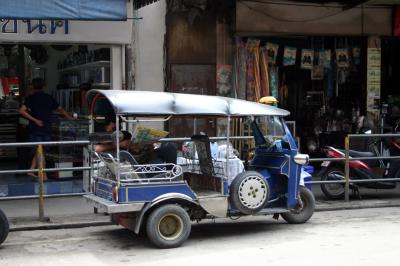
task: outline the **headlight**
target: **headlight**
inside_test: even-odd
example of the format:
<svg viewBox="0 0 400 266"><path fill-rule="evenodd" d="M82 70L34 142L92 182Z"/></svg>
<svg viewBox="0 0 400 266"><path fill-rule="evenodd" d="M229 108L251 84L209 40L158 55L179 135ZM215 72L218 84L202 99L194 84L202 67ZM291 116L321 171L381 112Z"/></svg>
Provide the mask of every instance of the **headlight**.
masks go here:
<svg viewBox="0 0 400 266"><path fill-rule="evenodd" d="M295 163L302 165L308 164L309 160L309 155L307 154L301 154L299 153L295 155L294 158Z"/></svg>

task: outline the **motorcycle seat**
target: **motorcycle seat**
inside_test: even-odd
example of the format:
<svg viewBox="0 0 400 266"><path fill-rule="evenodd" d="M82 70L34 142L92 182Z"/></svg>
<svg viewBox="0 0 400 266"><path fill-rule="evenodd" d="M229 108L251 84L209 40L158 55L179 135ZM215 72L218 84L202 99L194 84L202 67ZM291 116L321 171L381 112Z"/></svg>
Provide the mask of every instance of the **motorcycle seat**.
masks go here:
<svg viewBox="0 0 400 266"><path fill-rule="evenodd" d="M349 155L352 157L375 157L376 155L372 152L363 152L351 150L349 150Z"/></svg>
<svg viewBox="0 0 400 266"><path fill-rule="evenodd" d="M349 155L352 157L372 157L377 156L372 152L362 152L353 150L349 150ZM341 152L345 154L345 150L344 149L340 149Z"/></svg>

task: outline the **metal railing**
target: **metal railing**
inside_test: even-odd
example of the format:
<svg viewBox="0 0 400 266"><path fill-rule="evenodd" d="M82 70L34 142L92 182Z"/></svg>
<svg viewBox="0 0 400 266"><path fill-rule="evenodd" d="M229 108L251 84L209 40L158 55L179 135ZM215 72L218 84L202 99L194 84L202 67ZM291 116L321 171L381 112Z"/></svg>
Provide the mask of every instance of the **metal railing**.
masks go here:
<svg viewBox="0 0 400 266"><path fill-rule="evenodd" d="M43 146L52 146L75 145L81 145L81 146L90 144L90 142L86 140L82 141L61 141L39 142L8 143L0 143L0 148L19 147L37 147L35 156L37 156L38 164L38 169L10 170L0 170L0 174L10 174L33 173L38 173L38 182L39 186L38 191L38 196L11 197L7 197L7 199L38 198L39 206L39 221L45 221L47 220L44 215L44 173L49 172L55 172L76 170L83 171L92 169L92 167L75 167L53 168L45 168L43 159L44 153ZM85 193L79 193L81 195ZM69 194L63 194L64 196Z"/></svg>
<svg viewBox="0 0 400 266"><path fill-rule="evenodd" d="M77 171L82 171L93 170L93 164L89 167L75 167L53 168L44 168L41 160L43 155L43 146L81 145L80 146L88 145L92 142L88 140L83 140L79 141L61 141L39 142L9 143L0 143L0 148L11 147L31 147L38 146L37 151L39 154L40 163L38 169L10 170L0 170L0 175L5 174L38 173L39 188L38 195L0 198L0 199L16 199L39 198L39 220L44 221L44 198L46 197L67 196L72 194L75 195L83 195L87 193L74 193L50 195L44 195L43 190L43 174L46 172ZM349 165L350 161L361 160L375 160L379 159L386 160L395 160L400 159L400 156L361 157L354 157L350 158L349 151L350 138L375 138L400 137L400 134L366 134L362 135L354 134L350 134L345 137L345 158L313 158L308 161L312 162L333 161L345 161L345 173L344 180L314 181L308 181L304 183L313 185L318 184L335 184L333 183L345 184L345 201L349 201L350 184L355 183L391 181L399 182L400 178L363 179L358 179L356 180L350 179L350 170ZM191 141L191 138L166 138L158 140L161 142L180 142ZM251 136L235 136L229 138L232 140L249 140L254 138ZM221 140L226 140L226 137L210 137L209 139L214 141Z"/></svg>
<svg viewBox="0 0 400 266"><path fill-rule="evenodd" d="M336 161L344 162L344 180L310 181L305 182L305 184L312 184L310 185L319 184L344 184L345 191L344 192L344 198L347 203L349 200L350 184L363 183L386 182L399 182L400 178L393 178L359 179L351 179L350 174L350 161L354 161L373 160L399 160L400 156L384 156L362 157L350 157L349 153L350 149L350 139L360 139L379 138L381 139L393 137L400 138L400 134L350 134L345 137L344 146L345 156L342 158L315 158L309 159L309 162Z"/></svg>

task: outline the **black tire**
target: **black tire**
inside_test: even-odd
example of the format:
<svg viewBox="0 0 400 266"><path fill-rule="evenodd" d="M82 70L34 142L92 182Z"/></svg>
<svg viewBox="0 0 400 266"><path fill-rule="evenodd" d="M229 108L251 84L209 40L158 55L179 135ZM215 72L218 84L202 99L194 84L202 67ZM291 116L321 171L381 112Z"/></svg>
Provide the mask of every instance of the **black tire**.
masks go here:
<svg viewBox="0 0 400 266"><path fill-rule="evenodd" d="M321 189L326 198L334 200L340 199L344 199L345 191L344 184L334 183L330 184L321 184ZM321 177L321 181L323 181L340 180L331 175L336 174L343 176L345 175L343 169L338 168L334 167L327 170L325 174Z"/></svg>
<svg viewBox="0 0 400 266"><path fill-rule="evenodd" d="M146 227L146 232L149 239L154 245L160 248L173 248L181 246L185 242L189 236L191 231L191 225L190 218L188 214L183 208L178 205L170 204L158 207L152 211L147 220Z"/></svg>
<svg viewBox="0 0 400 266"><path fill-rule="evenodd" d="M241 173L235 177L231 184L230 189L230 198L232 203L241 213L250 215L256 213L265 207L268 201L270 190L269 186L267 182L261 174L255 171L248 171Z"/></svg>
<svg viewBox="0 0 400 266"><path fill-rule="evenodd" d="M300 204L303 206L299 206L294 210L286 213L282 213L281 215L284 220L291 224L299 224L307 222L312 216L314 212L315 208L315 199L313 193L308 189L304 187L300 187L300 198L302 203Z"/></svg>
<svg viewBox="0 0 400 266"><path fill-rule="evenodd" d="M9 223L7 218L2 210L0 210L0 244L4 242L8 235L9 231Z"/></svg>

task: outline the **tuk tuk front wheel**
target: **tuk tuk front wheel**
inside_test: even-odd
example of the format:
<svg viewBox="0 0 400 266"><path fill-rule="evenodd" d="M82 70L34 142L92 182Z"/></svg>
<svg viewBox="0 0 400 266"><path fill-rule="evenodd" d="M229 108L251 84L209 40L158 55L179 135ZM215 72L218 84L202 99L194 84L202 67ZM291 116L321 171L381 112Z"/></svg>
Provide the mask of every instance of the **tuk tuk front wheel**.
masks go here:
<svg viewBox="0 0 400 266"><path fill-rule="evenodd" d="M152 211L147 220L146 228L146 232L149 239L154 245L160 248L173 248L182 245L185 240L189 237L191 230L191 225L190 218L188 214L183 208L178 205L168 204L169 205L164 205L157 208Z"/></svg>
<svg viewBox="0 0 400 266"><path fill-rule="evenodd" d="M289 223L294 224L299 224L307 222L310 219L314 212L315 208L315 199L313 193L308 189L304 187L301 187L300 190L299 197L300 195L299 203L297 207L289 212L281 214L282 218Z"/></svg>
<svg viewBox="0 0 400 266"><path fill-rule="evenodd" d="M2 210L0 210L0 244L4 242L8 235L9 231L9 225L8 220Z"/></svg>

